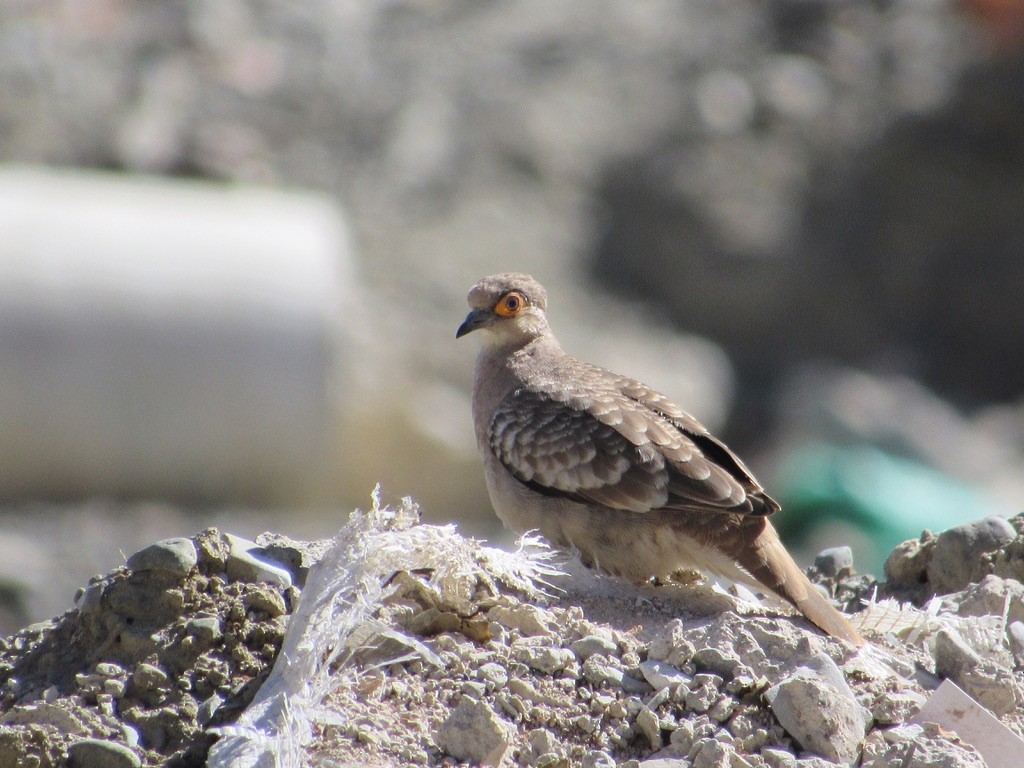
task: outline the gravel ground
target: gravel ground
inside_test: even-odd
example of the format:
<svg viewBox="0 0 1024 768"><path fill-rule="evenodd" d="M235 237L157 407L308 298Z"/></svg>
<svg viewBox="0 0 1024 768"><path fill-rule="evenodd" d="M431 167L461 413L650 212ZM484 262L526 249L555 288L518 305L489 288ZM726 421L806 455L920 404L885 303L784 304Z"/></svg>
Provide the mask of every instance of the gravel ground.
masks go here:
<svg viewBox="0 0 1024 768"><path fill-rule="evenodd" d="M810 574L848 610L872 644L865 652L821 635L798 617L758 605L686 573L669 583L638 588L595 576L569 563L569 574L552 578L547 597L509 585L486 556L467 567L460 587L413 566L380 579L385 590L346 639L353 651L336 661L304 755L318 765L416 765L631 766L718 768L849 765L983 766L975 747L938 725L909 722L944 677L953 680L1019 736L1024 728L1024 514L1008 521L990 518L903 543L889 558L884 582L855 574L846 549L823 551ZM81 589L75 610L0 641L0 766L204 765L218 726L234 722L271 671L310 568L333 542L298 543L266 533L255 543L209 529L190 539L167 539L135 553L125 565ZM466 544L452 529L415 525L416 532Z"/></svg>

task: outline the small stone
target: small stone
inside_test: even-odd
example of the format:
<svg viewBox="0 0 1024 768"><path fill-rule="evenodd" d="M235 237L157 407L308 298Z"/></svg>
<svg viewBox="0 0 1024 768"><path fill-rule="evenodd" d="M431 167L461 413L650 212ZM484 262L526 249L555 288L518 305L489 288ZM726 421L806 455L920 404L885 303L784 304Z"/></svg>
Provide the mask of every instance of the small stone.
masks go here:
<svg viewBox="0 0 1024 768"><path fill-rule="evenodd" d="M935 636L935 654L936 674L950 679L980 704L1000 717L1018 708L1024 700L1024 688L1006 668L983 658L976 652L954 631L942 628Z"/></svg>
<svg viewBox="0 0 1024 768"><path fill-rule="evenodd" d="M738 757L735 749L732 745L726 744L715 738L708 738L701 741L692 762L692 768L730 768L735 764Z"/></svg>
<svg viewBox="0 0 1024 768"><path fill-rule="evenodd" d="M527 646L516 650L515 658L541 674L552 675L564 669L567 665L575 660L575 656L571 650L562 648L541 647L541 648Z"/></svg>
<svg viewBox="0 0 1024 768"><path fill-rule="evenodd" d="M494 689L500 688L508 682L508 672L506 668L499 664L494 662L489 662L480 666L476 671L477 678L486 684L489 688Z"/></svg>
<svg viewBox="0 0 1024 768"><path fill-rule="evenodd" d="M742 666L738 655L731 649L727 651L711 646L697 650L693 655L693 663L698 668L717 675L731 677L735 675Z"/></svg>
<svg viewBox="0 0 1024 768"><path fill-rule="evenodd" d="M551 634L551 628L556 623L547 611L536 606L524 604L518 604L511 608L504 606L496 606L486 613L486 618L490 621L495 621L509 629L515 629L525 636L546 636Z"/></svg>
<svg viewBox="0 0 1024 768"><path fill-rule="evenodd" d="M206 726L212 719L215 713L224 702L223 698L215 693L209 697L201 704L197 713L197 722L202 726Z"/></svg>
<svg viewBox="0 0 1024 768"><path fill-rule="evenodd" d="M636 725L647 739L653 749L657 750L662 748L663 742L661 731L661 726L659 717L648 706L641 709L636 718Z"/></svg>
<svg viewBox="0 0 1024 768"><path fill-rule="evenodd" d="M243 604L247 610L260 611L267 614L269 618L275 618L284 615L287 611L284 599L279 591L271 587L263 585L244 595Z"/></svg>
<svg viewBox="0 0 1024 768"><path fill-rule="evenodd" d="M926 529L919 539L911 539L903 542L895 547L885 562L883 570L887 580L893 583L910 586L921 584L927 580L927 570L935 543L935 535Z"/></svg>
<svg viewBox="0 0 1024 768"><path fill-rule="evenodd" d="M656 691L674 685L691 683L692 678L666 662L655 660L648 660L640 663L639 667L645 679Z"/></svg>
<svg viewBox="0 0 1024 768"><path fill-rule="evenodd" d="M484 683L471 681L464 681L460 687L460 691L465 695L477 700L481 699L486 695L487 687Z"/></svg>
<svg viewBox="0 0 1024 768"><path fill-rule="evenodd" d="M178 537L161 540L138 551L128 558L126 566L130 571L161 571L180 576L186 576L196 567L198 560L198 554L194 543L191 539Z"/></svg>
<svg viewBox="0 0 1024 768"><path fill-rule="evenodd" d="M814 562L815 568L825 576L834 578L843 575L847 575L853 572L854 560L852 550L849 546L841 546L823 550L816 555Z"/></svg>
<svg viewBox="0 0 1024 768"><path fill-rule="evenodd" d="M884 692L875 704L872 710L873 719L881 725L892 725L904 723L919 711L927 699L922 695L913 691Z"/></svg>
<svg viewBox="0 0 1024 768"><path fill-rule="evenodd" d="M1003 517L991 516L949 529L938 535L927 570L929 582L937 594L947 594L963 589L986 574L984 556L996 551L1017 537L1016 530Z"/></svg>
<svg viewBox="0 0 1024 768"><path fill-rule="evenodd" d="M1011 650L1018 668L1024 667L1024 622L1020 621L1015 621L1010 624L1007 629L1007 633Z"/></svg>
<svg viewBox="0 0 1024 768"><path fill-rule="evenodd" d="M640 761L637 768L692 768L692 763L688 760L679 758L663 757L659 757Z"/></svg>
<svg viewBox="0 0 1024 768"><path fill-rule="evenodd" d="M286 588L292 585L292 575L286 568L261 557L262 549L253 542L231 534L223 534L230 548L225 564L225 571L231 580L248 583L266 582Z"/></svg>
<svg viewBox="0 0 1024 768"><path fill-rule="evenodd" d="M147 663L140 663L137 666L133 675L133 682L142 690L147 691L163 689L168 686L169 679L167 674L158 667Z"/></svg>
<svg viewBox="0 0 1024 768"><path fill-rule="evenodd" d="M437 743L445 752L460 761L474 762L489 766L497 766L512 742L514 728L508 723L499 718L487 704L464 697L441 725L437 737Z"/></svg>
<svg viewBox="0 0 1024 768"><path fill-rule="evenodd" d="M113 741L89 738L77 741L68 747L68 762L69 768L139 768L142 763L138 755L128 747Z"/></svg>
<svg viewBox="0 0 1024 768"><path fill-rule="evenodd" d="M596 654L587 659L582 666L583 677L594 686L599 686L605 684L613 686L620 686L623 680L624 672L612 664L610 658Z"/></svg>
<svg viewBox="0 0 1024 768"><path fill-rule="evenodd" d="M539 728L530 732L527 739L535 755L540 756L556 752L558 747L558 743L554 736L549 730L543 728Z"/></svg>
<svg viewBox="0 0 1024 768"><path fill-rule="evenodd" d="M803 668L768 690L765 695L778 721L789 734L806 749L835 762L850 764L856 758L860 743L864 738L870 716L851 694L839 689L811 670Z"/></svg>
<svg viewBox="0 0 1024 768"><path fill-rule="evenodd" d="M768 768L795 768L797 761L796 755L783 749L774 747L767 747L762 749L760 753L765 763Z"/></svg>
<svg viewBox="0 0 1024 768"><path fill-rule="evenodd" d="M612 755L607 752L599 750L592 750L584 754L581 763L582 768L616 768L616 763Z"/></svg>
<svg viewBox="0 0 1024 768"><path fill-rule="evenodd" d="M572 643L570 647L572 651L580 661L585 661L591 656L598 654L613 657L618 655L619 650L616 643L608 639L595 635L587 635Z"/></svg>
<svg viewBox="0 0 1024 768"><path fill-rule="evenodd" d="M216 617L211 616L191 618L186 624L185 627L186 634L194 638L204 649L208 648L221 639L222 635L222 630L220 620Z"/></svg>
<svg viewBox="0 0 1024 768"><path fill-rule="evenodd" d="M89 614L97 612L102 608L102 599L107 583L103 581L89 585L76 600L78 610L83 614Z"/></svg>

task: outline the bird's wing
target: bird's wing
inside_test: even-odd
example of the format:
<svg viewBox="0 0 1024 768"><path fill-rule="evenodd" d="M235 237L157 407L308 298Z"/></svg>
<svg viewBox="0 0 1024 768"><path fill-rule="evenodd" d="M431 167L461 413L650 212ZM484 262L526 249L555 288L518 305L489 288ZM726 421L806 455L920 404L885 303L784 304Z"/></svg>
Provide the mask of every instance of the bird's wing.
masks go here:
<svg viewBox="0 0 1024 768"><path fill-rule="evenodd" d="M616 377L612 385L599 391L561 387L548 391L526 388L516 389L499 405L490 423L489 436L491 450L512 475L537 492L639 513L666 508L769 515L778 509L738 459L697 422L660 395L632 380Z"/></svg>

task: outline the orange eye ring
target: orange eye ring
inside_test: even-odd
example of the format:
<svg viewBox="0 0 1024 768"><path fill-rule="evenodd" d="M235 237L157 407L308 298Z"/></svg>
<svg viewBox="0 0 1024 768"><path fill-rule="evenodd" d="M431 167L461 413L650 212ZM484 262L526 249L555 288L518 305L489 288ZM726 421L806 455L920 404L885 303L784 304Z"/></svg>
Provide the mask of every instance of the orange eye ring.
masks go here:
<svg viewBox="0 0 1024 768"><path fill-rule="evenodd" d="M503 317L512 317L518 314L527 303L525 296L521 293L517 291L510 291L495 305L494 312Z"/></svg>

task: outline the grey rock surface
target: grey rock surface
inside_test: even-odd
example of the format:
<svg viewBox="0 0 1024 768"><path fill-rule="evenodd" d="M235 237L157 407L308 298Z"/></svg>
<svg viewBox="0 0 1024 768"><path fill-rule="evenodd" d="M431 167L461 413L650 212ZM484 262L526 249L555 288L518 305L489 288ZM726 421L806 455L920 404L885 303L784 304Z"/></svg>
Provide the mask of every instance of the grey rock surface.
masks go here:
<svg viewBox="0 0 1024 768"><path fill-rule="evenodd" d="M842 765L853 765L865 735L870 716L851 694L847 685L845 691L839 689L828 680L805 667L769 689L766 694L773 712L787 732L806 749Z"/></svg>
<svg viewBox="0 0 1024 768"><path fill-rule="evenodd" d="M115 742L97 739L84 739L71 744L68 750L68 762L69 768L141 768L141 760L134 750Z"/></svg>
<svg viewBox="0 0 1024 768"><path fill-rule="evenodd" d="M985 556L990 555L1016 538L1017 532L1006 519L998 517L989 517L949 529L938 536L927 569L928 579L933 589L941 595L963 589L986 574L991 572L992 565L986 561Z"/></svg>
<svg viewBox="0 0 1024 768"><path fill-rule="evenodd" d="M439 746L458 760L479 763L483 765L497 766L511 743L511 725L503 721L487 704L464 698L453 710L441 726L437 736Z"/></svg>
<svg viewBox="0 0 1024 768"><path fill-rule="evenodd" d="M185 576L195 567L198 561L198 556L194 543L188 538L178 537L159 541L136 552L127 559L126 566L129 570L138 571L148 571L153 570L162 571L179 576Z"/></svg>

